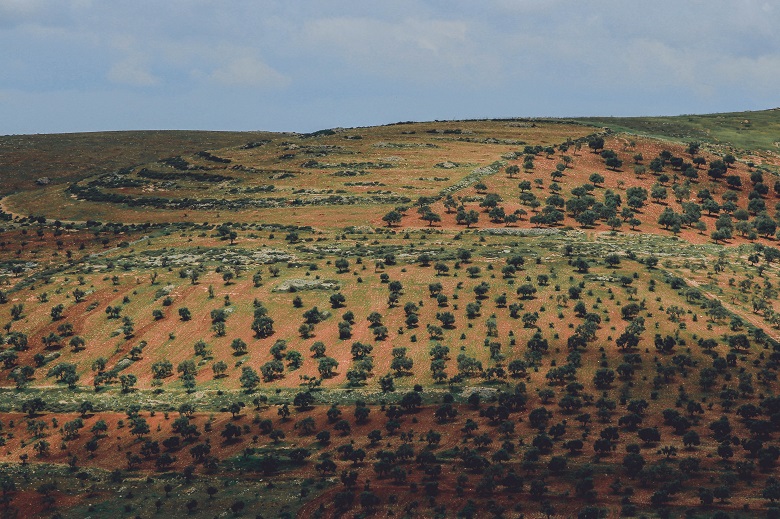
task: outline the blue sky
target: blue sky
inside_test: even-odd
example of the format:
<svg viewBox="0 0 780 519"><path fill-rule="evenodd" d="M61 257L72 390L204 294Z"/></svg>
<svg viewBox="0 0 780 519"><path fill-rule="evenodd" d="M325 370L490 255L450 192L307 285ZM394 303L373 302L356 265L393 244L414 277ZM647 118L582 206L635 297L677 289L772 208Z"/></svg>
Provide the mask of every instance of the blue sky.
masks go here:
<svg viewBox="0 0 780 519"><path fill-rule="evenodd" d="M780 106L780 3L761 0L488 0L297 1L159 0L0 0L0 134L142 129L184 129L310 131L322 128L375 125L395 121L520 116L661 115L761 109Z"/></svg>

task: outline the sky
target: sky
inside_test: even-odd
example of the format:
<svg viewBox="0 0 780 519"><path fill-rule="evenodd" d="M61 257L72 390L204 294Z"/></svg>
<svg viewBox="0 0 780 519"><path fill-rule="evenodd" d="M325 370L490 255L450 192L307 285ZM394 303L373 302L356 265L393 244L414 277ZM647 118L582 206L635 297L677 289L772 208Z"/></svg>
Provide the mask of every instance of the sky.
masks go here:
<svg viewBox="0 0 780 519"><path fill-rule="evenodd" d="M669 115L767 109L780 106L780 1L751 0L307 0L0 0L0 134L17 134L146 129L261 130L307 132L325 128L366 126L396 122L477 118Z"/></svg>

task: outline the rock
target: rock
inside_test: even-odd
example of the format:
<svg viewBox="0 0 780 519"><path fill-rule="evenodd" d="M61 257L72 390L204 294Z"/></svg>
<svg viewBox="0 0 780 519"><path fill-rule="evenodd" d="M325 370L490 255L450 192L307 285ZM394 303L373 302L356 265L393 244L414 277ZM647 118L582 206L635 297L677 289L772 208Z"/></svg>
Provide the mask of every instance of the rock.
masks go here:
<svg viewBox="0 0 780 519"><path fill-rule="evenodd" d="M489 399L497 394L498 390L494 388L478 387L466 387L461 393L463 397L467 398L475 393L479 395L481 399Z"/></svg>
<svg viewBox="0 0 780 519"><path fill-rule="evenodd" d="M459 164L454 162L448 161L447 161L435 164L435 167L443 169L451 169L455 168L459 166Z"/></svg>
<svg viewBox="0 0 780 519"><path fill-rule="evenodd" d="M569 231L555 228L513 228L505 227L503 228L490 228L480 229L477 231L479 234L496 235L528 236L535 236L550 235L565 234Z"/></svg>
<svg viewBox="0 0 780 519"><path fill-rule="evenodd" d="M318 290L339 290L340 286L339 282L335 280L320 280L298 279L289 279L281 283L271 290L274 292L288 292L295 291Z"/></svg>
<svg viewBox="0 0 780 519"><path fill-rule="evenodd" d="M44 358L44 364L47 364L55 360L61 356L60 352L54 352L47 354Z"/></svg>
<svg viewBox="0 0 780 519"><path fill-rule="evenodd" d="M128 358L122 358L116 365L114 369L118 371L124 370L125 369L133 364L132 360Z"/></svg>

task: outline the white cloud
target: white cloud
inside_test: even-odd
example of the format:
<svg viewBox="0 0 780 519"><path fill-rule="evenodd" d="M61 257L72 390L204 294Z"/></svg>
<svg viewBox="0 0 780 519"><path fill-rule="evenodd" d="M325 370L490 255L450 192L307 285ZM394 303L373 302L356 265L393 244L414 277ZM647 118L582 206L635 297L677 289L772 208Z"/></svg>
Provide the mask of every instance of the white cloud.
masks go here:
<svg viewBox="0 0 780 519"><path fill-rule="evenodd" d="M59 27L71 27L77 23L78 13L83 13L84 9L88 8L90 0L0 0L0 29L30 26Z"/></svg>
<svg viewBox="0 0 780 519"><path fill-rule="evenodd" d="M121 126L120 116L133 121L124 125L179 127L196 114L203 119L196 126L229 128L237 123L236 113L246 111L247 96L235 97L236 89L276 90L273 96L252 96L256 113L274 113L269 123L285 129L315 121L322 126L372 121L487 114L495 116L594 113L676 112L733 110L777 104L774 94L780 77L780 3L772 0L656 0L652 2L548 0L486 0L478 4L467 0L396 0L387 3L356 0L286 2L282 0L223 2L212 0L136 0L132 2L82 0L0 0L0 48L14 50L0 54L0 67L8 73L0 79L0 102L10 107L9 91L24 110L36 113L37 105L56 106L65 99L77 99L81 111L55 114L91 128L105 106L117 106L117 117L106 118L104 124ZM2 120L6 128L37 129L21 116ZM35 122L43 131L58 124L45 110ZM192 110L207 105L219 105L219 111ZM302 98L311 104L302 110Z"/></svg>
<svg viewBox="0 0 780 519"><path fill-rule="evenodd" d="M30 21L41 15L44 11L44 3L40 0L0 0L0 18L13 21L20 22Z"/></svg>
<svg viewBox="0 0 780 519"><path fill-rule="evenodd" d="M500 71L499 61L492 50L484 48L484 41L478 41L480 35L466 20L425 19L407 18L397 21L388 21L369 18L333 17L312 20L304 24L301 30L304 45L325 59L342 61L353 68L356 74L368 74L410 82L447 82L456 79L466 83L482 82Z"/></svg>
<svg viewBox="0 0 780 519"><path fill-rule="evenodd" d="M753 58L749 57L728 57L714 64L711 73L715 83L721 81L728 85L744 85L749 82L750 89L759 93L765 93L776 92L777 86L780 82L780 55L768 55Z"/></svg>
<svg viewBox="0 0 780 519"><path fill-rule="evenodd" d="M239 57L231 59L223 66L217 68L211 73L209 77L212 81L226 86L239 87L272 88L278 88L286 86L290 82L289 78L256 58L250 57Z"/></svg>
<svg viewBox="0 0 780 519"><path fill-rule="evenodd" d="M149 71L142 58L132 56L124 59L112 65L107 75L108 79L115 83L141 87L153 86L158 84L161 81Z"/></svg>

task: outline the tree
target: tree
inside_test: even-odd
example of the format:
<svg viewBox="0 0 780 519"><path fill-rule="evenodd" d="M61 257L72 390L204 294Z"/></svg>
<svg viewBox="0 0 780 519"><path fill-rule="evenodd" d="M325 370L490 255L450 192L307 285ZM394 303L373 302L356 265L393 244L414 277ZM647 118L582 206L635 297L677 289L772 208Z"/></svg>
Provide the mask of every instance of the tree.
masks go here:
<svg viewBox="0 0 780 519"><path fill-rule="evenodd" d="M531 411L528 415L528 421L531 426L537 429L542 430L546 428L549 421L553 414L544 407L539 407Z"/></svg>
<svg viewBox="0 0 780 519"><path fill-rule="evenodd" d="M45 457L49 455L50 443L45 440L40 440L33 445L33 449L35 450L38 457Z"/></svg>
<svg viewBox="0 0 780 519"><path fill-rule="evenodd" d="M273 329L274 321L270 317L263 315L265 316L256 317L253 321L251 328L255 333L258 338L265 338L271 336L274 332L274 327Z"/></svg>
<svg viewBox="0 0 780 519"><path fill-rule="evenodd" d="M69 340L69 345L72 349L73 352L77 352L85 348L85 341L82 337L78 336L74 336Z"/></svg>
<svg viewBox="0 0 780 519"><path fill-rule="evenodd" d="M594 225L598 218L598 214L592 210L585 210L580 213L576 215L575 220L583 227L590 227Z"/></svg>
<svg viewBox="0 0 780 519"><path fill-rule="evenodd" d="M623 162L619 158L615 157L608 157L605 161L605 165L610 169L614 171L616 171L622 166Z"/></svg>
<svg viewBox="0 0 780 519"><path fill-rule="evenodd" d="M491 285L483 281L474 287L474 291L477 299L484 299Z"/></svg>
<svg viewBox="0 0 780 519"><path fill-rule="evenodd" d="M219 378L224 377L228 367L227 364L223 361L218 361L212 364L212 370L215 378Z"/></svg>
<svg viewBox="0 0 780 519"><path fill-rule="evenodd" d="M14 351L24 351L28 349L28 336L21 332L10 332L6 337L6 343L12 346Z"/></svg>
<svg viewBox="0 0 780 519"><path fill-rule="evenodd" d="M517 294L521 296L521 299L525 300L528 299L532 299L535 293L537 293L537 289L531 284L526 283L517 288Z"/></svg>
<svg viewBox="0 0 780 519"><path fill-rule="evenodd" d="M411 372L413 365L413 359L405 356L394 356L391 362L391 369L395 371L396 376L399 376L405 373ZM400 348L394 348L395 351ZM399 349L405 349L404 347Z"/></svg>
<svg viewBox="0 0 780 519"><path fill-rule="evenodd" d="M331 295L329 299L332 308L336 309L337 308L343 307L346 301L346 297L342 293L338 292Z"/></svg>
<svg viewBox="0 0 780 519"><path fill-rule="evenodd" d="M382 392L385 393L390 392L394 392L395 390L394 380L391 374L388 373L379 379L380 387Z"/></svg>
<svg viewBox="0 0 780 519"><path fill-rule="evenodd" d="M466 314L469 319L473 319L480 315L481 308L481 304L478 302L471 302L466 305Z"/></svg>
<svg viewBox="0 0 780 519"><path fill-rule="evenodd" d="M659 184L654 184L651 189L650 195L656 203L660 203L668 198L668 194L667 188Z"/></svg>
<svg viewBox="0 0 780 519"><path fill-rule="evenodd" d="M442 217L438 214L431 211L428 211L423 214L422 219L429 222L429 226L432 226L434 222L440 222Z"/></svg>
<svg viewBox="0 0 780 519"><path fill-rule="evenodd" d="M777 224L772 218L765 214L759 214L753 222L753 225L758 233L766 237L774 235L777 229Z"/></svg>
<svg viewBox="0 0 780 519"><path fill-rule="evenodd" d="M414 391L410 391L405 394L402 398L400 404L402 408L409 412L413 412L417 410L422 403L422 398L419 392Z"/></svg>
<svg viewBox="0 0 780 519"><path fill-rule="evenodd" d="M206 342L200 339L193 345L194 353L195 355L200 357L204 359L208 358L210 356L211 352Z"/></svg>
<svg viewBox="0 0 780 519"><path fill-rule="evenodd" d="M466 213L464 221L468 229L469 228L479 222L479 214L476 210L471 210Z"/></svg>
<svg viewBox="0 0 780 519"><path fill-rule="evenodd" d="M373 349L372 345L362 343L358 341L353 343L351 349L351 353L354 360L359 360L365 358L370 355Z"/></svg>
<svg viewBox="0 0 780 519"><path fill-rule="evenodd" d="M421 265L419 266L425 267L429 266L432 260L432 259L430 255L426 253L421 253L417 258L417 262Z"/></svg>
<svg viewBox="0 0 780 519"><path fill-rule="evenodd" d="M452 196L453 195L447 195L443 203L447 213L449 214L453 211L451 210L454 209L458 206L458 204Z"/></svg>
<svg viewBox="0 0 780 519"><path fill-rule="evenodd" d="M150 433L150 428L147 421L143 417L137 416L132 419L131 424L130 433L139 438L146 435Z"/></svg>
<svg viewBox="0 0 780 519"><path fill-rule="evenodd" d="M762 198L756 197L749 200L747 209L751 214L755 215L764 211L766 211L766 204Z"/></svg>
<svg viewBox="0 0 780 519"><path fill-rule="evenodd" d="M727 167L723 160L715 160L710 162L708 174L713 180L717 181L724 177L727 171Z"/></svg>
<svg viewBox="0 0 780 519"><path fill-rule="evenodd" d="M697 432L692 430L688 430L683 436L683 443L686 448L690 449L696 446L700 445L701 441L699 436Z"/></svg>
<svg viewBox="0 0 780 519"><path fill-rule="evenodd" d="M260 382L260 378L257 373L252 367L248 366L242 366L242 373L239 379L241 385L247 392L251 392L258 386Z"/></svg>
<svg viewBox="0 0 780 519"><path fill-rule="evenodd" d="M372 332L376 340L381 341L387 338L389 330L385 325L381 325L372 328Z"/></svg>
<svg viewBox="0 0 780 519"><path fill-rule="evenodd" d="M332 474L336 472L337 466L333 460L326 456L324 459L315 465L315 469L324 476L324 475L328 474Z"/></svg>
<svg viewBox="0 0 780 519"><path fill-rule="evenodd" d="M572 264L573 268L574 266L578 273L587 273L589 269L590 266L587 261L582 258L577 258Z"/></svg>
<svg viewBox="0 0 780 519"><path fill-rule="evenodd" d="M348 339L352 336L352 331L350 323L347 321L342 321L338 323L339 337L341 340Z"/></svg>
<svg viewBox="0 0 780 519"><path fill-rule="evenodd" d="M38 413L46 408L46 403L39 397L35 397L30 399L23 402L21 407L22 411L26 413L29 418L35 417Z"/></svg>
<svg viewBox="0 0 780 519"><path fill-rule="evenodd" d="M620 255L616 253L611 253L606 256L604 260L606 264L610 266L612 268L616 268L619 264L620 266L621 260Z"/></svg>
<svg viewBox="0 0 780 519"><path fill-rule="evenodd" d="M338 368L339 364L334 358L330 357L324 357L319 360L318 367L318 371L322 378L330 378L335 375L334 370Z"/></svg>
<svg viewBox="0 0 780 519"><path fill-rule="evenodd" d="M368 315L367 320L370 324L370 327L382 326L382 316L379 312L373 311Z"/></svg>
<svg viewBox="0 0 780 519"><path fill-rule="evenodd" d="M177 367L177 372L184 376L193 375L197 374L197 368L193 360L188 359L181 362Z"/></svg>
<svg viewBox="0 0 780 519"><path fill-rule="evenodd" d="M21 303L17 303L19 304L14 304L11 308L10 312L11 316L14 321L20 320L23 313L24 307L25 306Z"/></svg>
<svg viewBox="0 0 780 519"><path fill-rule="evenodd" d="M606 368L601 368L596 371L593 379L595 387L598 389L608 389L614 381L615 377L615 373L613 370Z"/></svg>
<svg viewBox="0 0 780 519"><path fill-rule="evenodd" d="M501 207L495 207L491 209L488 214L492 222L496 223L500 223L504 221L507 216L504 209Z"/></svg>
<svg viewBox="0 0 780 519"><path fill-rule="evenodd" d="M137 377L132 374L124 374L119 377L120 384L122 388L122 392L125 393L131 392L137 382Z"/></svg>
<svg viewBox="0 0 780 519"><path fill-rule="evenodd" d="M236 356L243 355L247 353L247 344L243 340L239 338L235 338L231 343L231 348Z"/></svg>
<svg viewBox="0 0 780 519"><path fill-rule="evenodd" d="M665 229L676 226L680 226L682 222L680 215L676 213L670 208L666 207L659 217L658 222L659 225L663 225Z"/></svg>
<svg viewBox="0 0 780 519"><path fill-rule="evenodd" d="M319 311L316 306L308 310L303 313L303 317L306 324L314 325L322 321L327 314Z"/></svg>
<svg viewBox="0 0 780 519"><path fill-rule="evenodd" d="M393 210L387 213L382 219L386 224L387 222L388 228L398 224L401 222L402 216L398 211Z"/></svg>
<svg viewBox="0 0 780 519"><path fill-rule="evenodd" d="M164 360L153 363L151 368L153 377L155 379L161 379L166 378L172 375L173 371L173 366L171 362L167 360Z"/></svg>
<svg viewBox="0 0 780 519"><path fill-rule="evenodd" d="M293 404L300 410L307 410L311 409L314 402L314 396L309 391L297 393L293 400Z"/></svg>
<svg viewBox="0 0 780 519"><path fill-rule="evenodd" d="M57 305L51 308L50 313L52 320L54 321L62 319L62 313L64 310L64 305L60 304Z"/></svg>
<svg viewBox="0 0 780 519"><path fill-rule="evenodd" d="M61 340L60 336L52 332L42 338L43 345L47 348L51 348L59 346Z"/></svg>
<svg viewBox="0 0 780 519"><path fill-rule="evenodd" d="M603 137L593 137L588 140L588 147L592 149L594 153L598 153L599 150L604 148L604 141Z"/></svg>
<svg viewBox="0 0 780 519"><path fill-rule="evenodd" d="M762 492L762 497L769 500L772 504L780 499L780 481L774 477L771 476L766 479L765 486Z"/></svg>
<svg viewBox="0 0 780 519"><path fill-rule="evenodd" d="M349 269L349 262L347 259L343 258L338 258L334 263L334 265L339 273L343 273L348 271Z"/></svg>
<svg viewBox="0 0 780 519"><path fill-rule="evenodd" d="M598 173L594 173L589 176L589 182L597 186L603 183L605 180L604 176Z"/></svg>

